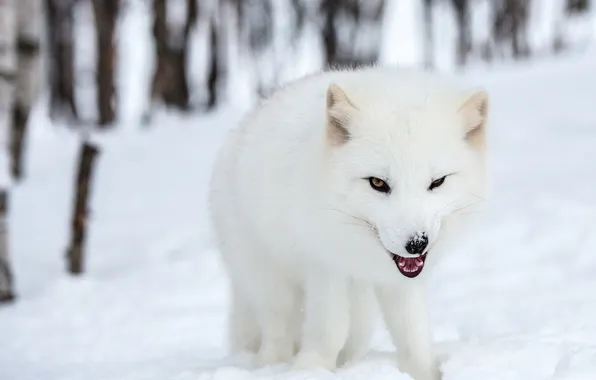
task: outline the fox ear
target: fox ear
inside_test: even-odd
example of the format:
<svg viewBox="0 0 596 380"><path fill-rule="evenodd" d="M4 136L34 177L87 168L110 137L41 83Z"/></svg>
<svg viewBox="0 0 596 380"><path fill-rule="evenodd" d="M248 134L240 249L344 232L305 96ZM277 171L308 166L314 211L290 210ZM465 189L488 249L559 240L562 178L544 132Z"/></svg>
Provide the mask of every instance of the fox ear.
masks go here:
<svg viewBox="0 0 596 380"><path fill-rule="evenodd" d="M459 109L459 112L462 117L464 124L465 138L474 148L482 148L485 143L486 126L488 113L488 95L486 91L482 90L477 90L471 93L473 94L467 96L465 100Z"/></svg>
<svg viewBox="0 0 596 380"><path fill-rule="evenodd" d="M345 144L350 138L349 125L352 118L353 111L357 109L343 90L337 85L333 83L328 86L326 97L327 129L327 135L332 144L337 145Z"/></svg>

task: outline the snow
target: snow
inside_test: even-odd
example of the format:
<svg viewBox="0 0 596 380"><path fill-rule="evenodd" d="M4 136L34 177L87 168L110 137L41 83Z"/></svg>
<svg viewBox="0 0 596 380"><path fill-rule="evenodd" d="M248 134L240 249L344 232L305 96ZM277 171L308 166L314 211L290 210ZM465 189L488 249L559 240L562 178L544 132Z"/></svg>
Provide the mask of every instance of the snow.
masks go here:
<svg viewBox="0 0 596 380"><path fill-rule="evenodd" d="M32 115L25 182L11 188L10 229L18 302L0 308L0 380L222 380L375 379L409 380L395 367L393 348L384 326L379 324L370 356L360 363L334 372L290 373L284 365L256 370L248 367L246 356L229 354L227 344L228 282L215 248L207 216L206 189L213 159L227 129L233 127L251 100L254 79L247 75L247 63L237 56L231 64L229 106L207 117L158 111L150 128L138 125L148 103L148 85L154 63L151 40L137 37L151 28L147 2L136 0L123 12L118 43L124 65L117 70L121 121L114 132L92 136L101 149L91 192L91 214L84 276L75 278L66 274L65 251L68 242L79 136L63 128L48 125L41 102ZM593 176L596 147L596 47L585 52L524 64L506 63L473 67L460 78L467 84L487 86L491 96L490 169L493 176L493 197L488 212L433 275L431 286L432 322L446 380L589 380L596 374L596 268L596 180ZM409 17L421 12L412 2L395 1L383 46L383 63L411 65L421 61L421 33ZM89 11L82 6L77 15L77 50L83 115L92 117L94 56ZM277 59L283 63L283 79L306 74L319 67L314 26L309 24L293 55L277 40ZM442 1L434 7L437 67L443 70L453 67L454 14ZM206 55L205 22L199 22L191 55L192 84L203 84ZM551 43L546 12L532 41L535 46ZM585 39L585 31L564 30L573 41ZM481 25L488 9L475 12L474 25ZM594 16L579 27L594 30Z"/></svg>
<svg viewBox="0 0 596 380"><path fill-rule="evenodd" d="M369 358L351 367L332 372L290 373L284 365L256 370L247 367L247 357L229 355L226 342L227 281L215 249L206 212L206 186L213 158L225 132L241 114L230 108L207 117L160 114L151 129L126 127L119 133L96 136L102 149L92 190L92 210L85 276L76 279L66 275L64 257L67 239L78 138L62 129L51 129L37 108L30 140L27 182L15 189L10 224L19 302L0 309L0 379L5 380L88 380L281 379L379 379L408 380L393 364L393 348L384 326L380 323ZM431 289L433 326L446 380L592 379L596 370L596 276L596 256L592 253L596 243L596 198L593 162L596 158L596 115L592 110L596 95L596 50L587 54L571 56L554 61L474 70L461 79L471 85L486 85L492 97L491 168L493 175L493 203L479 224L434 274Z"/></svg>

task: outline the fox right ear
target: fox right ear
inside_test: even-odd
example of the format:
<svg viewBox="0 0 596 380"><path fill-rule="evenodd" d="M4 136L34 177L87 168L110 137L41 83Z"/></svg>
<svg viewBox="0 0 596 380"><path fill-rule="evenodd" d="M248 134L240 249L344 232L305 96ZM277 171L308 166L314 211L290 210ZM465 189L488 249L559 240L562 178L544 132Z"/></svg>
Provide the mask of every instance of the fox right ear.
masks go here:
<svg viewBox="0 0 596 380"><path fill-rule="evenodd" d="M474 148L481 149L485 144L486 127L488 114L488 93L484 90L480 89L467 94L465 100L461 106L459 111L463 118L464 124L465 138Z"/></svg>
<svg viewBox="0 0 596 380"><path fill-rule="evenodd" d="M357 109L343 90L337 85L333 83L328 86L326 97L327 127L327 135L330 141L335 145L342 145L350 139L349 127L352 117L353 110Z"/></svg>

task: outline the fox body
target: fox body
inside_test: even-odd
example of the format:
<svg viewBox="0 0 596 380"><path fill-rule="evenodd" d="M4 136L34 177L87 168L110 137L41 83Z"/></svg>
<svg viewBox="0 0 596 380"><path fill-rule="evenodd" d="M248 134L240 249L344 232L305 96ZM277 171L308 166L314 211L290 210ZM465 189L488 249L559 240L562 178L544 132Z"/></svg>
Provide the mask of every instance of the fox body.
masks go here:
<svg viewBox="0 0 596 380"><path fill-rule="evenodd" d="M461 234L472 213L482 206L486 190L485 143L488 96L483 90L465 90L434 73L387 67L373 67L347 71L325 71L288 84L257 106L225 140L213 168L210 193L211 215L221 255L231 280L232 306L230 321L232 348L255 352L259 366L290 361L295 369L328 368L361 358L367 351L379 307L397 350L398 366L417 380L435 380L442 377L432 346L426 298L425 278L444 252L447 243Z"/></svg>

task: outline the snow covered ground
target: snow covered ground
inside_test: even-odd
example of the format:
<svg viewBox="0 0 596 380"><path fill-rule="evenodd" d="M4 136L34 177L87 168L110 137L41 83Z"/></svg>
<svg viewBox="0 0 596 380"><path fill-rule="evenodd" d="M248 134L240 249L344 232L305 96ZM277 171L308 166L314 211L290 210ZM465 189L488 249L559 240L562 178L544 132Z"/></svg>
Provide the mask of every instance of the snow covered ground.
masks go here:
<svg viewBox="0 0 596 380"><path fill-rule="evenodd" d="M206 185L215 152L226 129L233 126L239 114L230 110L203 118L160 115L152 129L127 128L117 134L100 137L102 149L92 195L92 216L88 246L87 274L77 279L65 275L64 251L67 244L77 140L66 131L50 129L39 114L34 115L36 122L29 144L28 178L24 185L14 190L11 214L12 246L19 298L15 305L0 308L0 380L46 380L327 379L331 378L408 380L392 363L392 345L381 323L369 359L336 372L290 373L285 366L255 370L246 367L246 358L229 356L226 345L227 281L216 253L206 215ZM586 54L528 66L511 64L490 70L478 69L462 78L468 83L487 86L492 96L491 169L494 174L493 202L481 225L435 272L431 294L434 332L442 355L445 380L575 380L596 378L596 63L596 50Z"/></svg>

